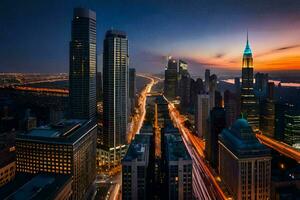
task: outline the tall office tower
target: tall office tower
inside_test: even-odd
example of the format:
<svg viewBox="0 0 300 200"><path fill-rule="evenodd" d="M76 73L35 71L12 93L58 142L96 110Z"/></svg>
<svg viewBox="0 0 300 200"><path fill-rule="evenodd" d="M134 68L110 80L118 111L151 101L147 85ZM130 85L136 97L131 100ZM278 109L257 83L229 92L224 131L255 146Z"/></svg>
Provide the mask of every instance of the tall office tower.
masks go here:
<svg viewBox="0 0 300 200"><path fill-rule="evenodd" d="M215 107L219 107L219 108L223 107L223 98L221 92L220 92L216 90L215 93Z"/></svg>
<svg viewBox="0 0 300 200"><path fill-rule="evenodd" d="M187 63L181 60L179 60L179 83L178 81L179 87L178 91L180 98L181 109L184 111L187 111L190 104L191 83L191 79L190 75L188 71L188 67Z"/></svg>
<svg viewBox="0 0 300 200"><path fill-rule="evenodd" d="M268 81L269 80L268 75L267 73L259 73L259 72L255 74L255 80L254 89L256 89L258 91L262 92L262 91L266 93Z"/></svg>
<svg viewBox="0 0 300 200"><path fill-rule="evenodd" d="M284 141L295 148L300 150L300 114L294 111L289 114L286 114L285 117L285 126L284 137Z"/></svg>
<svg viewBox="0 0 300 200"><path fill-rule="evenodd" d="M210 70L208 69L205 70L205 76L204 83L205 89L204 87L205 91L205 92L209 92L209 87L210 83L209 85L210 80L209 82L210 78Z"/></svg>
<svg viewBox="0 0 300 200"><path fill-rule="evenodd" d="M267 90L266 88L267 94L267 98L266 98L260 102L260 129L264 135L266 135L270 137L274 137L275 129L275 111L274 92L274 82L269 82L267 85Z"/></svg>
<svg viewBox="0 0 300 200"><path fill-rule="evenodd" d="M103 139L104 145L113 157L113 164L120 161L125 152L126 146L126 139L128 116L128 63L129 59L128 52L128 40L126 35L124 32L113 30L108 30L104 39L103 56L103 89L104 93L103 104Z"/></svg>
<svg viewBox="0 0 300 200"><path fill-rule="evenodd" d="M236 95L228 90L227 89L224 93L224 108L226 112L226 122L227 126L231 126L236 120L239 114L237 110L237 106L236 106L238 99Z"/></svg>
<svg viewBox="0 0 300 200"><path fill-rule="evenodd" d="M275 103L275 131L274 135L275 139L282 141L283 141L285 136L284 135L286 123L285 122L285 115L287 115L291 114L291 110L293 109L294 105L290 104L280 101Z"/></svg>
<svg viewBox="0 0 300 200"><path fill-rule="evenodd" d="M206 139L208 128L208 120L210 109L210 96L206 94L199 94L197 98L196 108L195 117L195 123L198 136L202 138Z"/></svg>
<svg viewBox="0 0 300 200"><path fill-rule="evenodd" d="M96 176L96 157L97 125L92 120L79 120L66 120L54 125L44 126L33 129L27 133L17 135L16 144L17 172L22 172L35 174L38 173L50 173L71 175L73 178L72 186L73 194L72 199L80 200L83 199L89 199L89 195L93 193L93 186Z"/></svg>
<svg viewBox="0 0 300 200"><path fill-rule="evenodd" d="M197 78L197 79L195 82L191 77L191 81L190 96L190 104L192 105L190 105L193 110L195 109L195 107L197 100L197 95L200 94L204 93L204 87L203 80L201 78Z"/></svg>
<svg viewBox="0 0 300 200"><path fill-rule="evenodd" d="M125 156L122 161L122 199L126 200L137 199L145 199L149 196L149 192L150 186L148 180L152 177L149 177L150 173L148 173L150 170L149 162L150 156L150 149L151 135L140 134L135 136L134 140L131 143Z"/></svg>
<svg viewBox="0 0 300 200"><path fill-rule="evenodd" d="M101 72L97 72L96 75L96 98L98 103L102 98L103 96L102 87L103 89L102 84L102 76Z"/></svg>
<svg viewBox="0 0 300 200"><path fill-rule="evenodd" d="M209 88L210 104L210 110L212 110L215 106L215 93L217 85L217 76L214 74L210 76L209 79Z"/></svg>
<svg viewBox="0 0 300 200"><path fill-rule="evenodd" d="M270 199L271 163L271 151L257 140L253 132L251 127L245 119L239 119L228 129L224 129L219 136L219 171L221 178L228 187L231 194L233 194L233 199L239 200L246 199Z"/></svg>
<svg viewBox="0 0 300 200"><path fill-rule="evenodd" d="M234 92L237 99L235 100L237 100L236 105L236 107L237 111L239 117L241 113L241 101L240 97L241 89L240 77L235 77L234 82L235 88L235 92Z"/></svg>
<svg viewBox="0 0 300 200"><path fill-rule="evenodd" d="M71 116L71 118L80 119L86 119L93 118L96 114L96 13L90 10L81 8L75 8L72 23L72 35L70 45L70 57L69 80Z"/></svg>
<svg viewBox="0 0 300 200"><path fill-rule="evenodd" d="M247 41L243 56L242 75L241 97L241 111L243 118L246 118L254 131L257 131L259 127L259 116L258 105L253 89L253 63L252 52L250 48L248 38L248 34L247 37Z"/></svg>
<svg viewBox="0 0 300 200"><path fill-rule="evenodd" d="M219 152L218 139L219 134L221 133L224 128L226 128L226 117L224 108L219 107L215 107L210 111L209 124L209 132L206 143L205 147L205 151L206 157L212 167L217 168L218 164L218 156Z"/></svg>
<svg viewBox="0 0 300 200"><path fill-rule="evenodd" d="M192 199L192 193L193 195L192 186L192 160L179 133L175 134L165 134L164 138L164 143L166 167L166 179L165 183L167 186L168 196L161 199L167 199L171 200L176 199Z"/></svg>
<svg viewBox="0 0 300 200"><path fill-rule="evenodd" d="M134 112L136 96L136 72L135 68L130 68L129 71L129 97L130 103L129 101L130 106L130 110L132 114Z"/></svg>
<svg viewBox="0 0 300 200"><path fill-rule="evenodd" d="M164 95L171 100L173 100L176 98L178 90L178 64L176 60L171 58L168 60L168 64L165 70L164 90Z"/></svg>

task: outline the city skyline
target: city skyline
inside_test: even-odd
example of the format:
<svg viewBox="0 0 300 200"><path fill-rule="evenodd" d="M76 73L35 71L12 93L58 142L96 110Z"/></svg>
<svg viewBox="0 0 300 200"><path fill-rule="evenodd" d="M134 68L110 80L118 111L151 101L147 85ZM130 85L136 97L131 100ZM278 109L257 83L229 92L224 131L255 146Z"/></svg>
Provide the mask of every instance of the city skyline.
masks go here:
<svg viewBox="0 0 300 200"><path fill-rule="evenodd" d="M300 60L296 53L300 47L298 23L300 3L296 1L290 1L284 4L280 1L273 1L272 5L265 1L258 3L253 2L249 4L245 2L225 1L212 2L190 0L185 6L183 0L172 3L165 1L159 3L151 1L139 3L123 1L101 2L67 1L62 4L58 1L44 2L31 2L7 1L3 2L3 8L0 21L4 26L0 39L3 46L0 53L0 70L6 72L68 72L68 42L70 38L71 27L68 23L72 18L71 10L76 6L89 7L97 13L99 21L97 28L97 49L98 71L102 69L102 39L106 30L111 28L123 30L129 34L131 53L131 66L142 72L162 72L166 62L166 57L170 55L186 60L189 64L192 73L200 74L205 68L212 68L225 71L239 70L242 63L242 59L240 53L244 47L244 42L248 28L255 61L254 66L257 71L281 71L286 69L299 71L300 67ZM122 11L122 18L117 14Z"/></svg>

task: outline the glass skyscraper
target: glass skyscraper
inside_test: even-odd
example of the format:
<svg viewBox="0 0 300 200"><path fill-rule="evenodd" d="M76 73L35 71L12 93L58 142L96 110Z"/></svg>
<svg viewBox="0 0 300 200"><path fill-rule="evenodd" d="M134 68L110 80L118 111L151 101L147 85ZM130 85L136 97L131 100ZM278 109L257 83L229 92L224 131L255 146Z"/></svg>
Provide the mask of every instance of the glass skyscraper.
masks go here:
<svg viewBox="0 0 300 200"><path fill-rule="evenodd" d="M246 118L254 131L258 129L259 127L259 118L258 105L253 89L253 62L252 51L251 51L248 39L248 34L247 37L247 41L243 56L242 75L241 98L241 112L243 117Z"/></svg>
<svg viewBox="0 0 300 200"><path fill-rule="evenodd" d="M129 59L128 52L128 40L126 35L124 32L113 30L108 30L104 39L103 56L103 144L113 157L110 161L117 162L121 159L126 142L126 138L128 117L128 94L129 90L128 85L128 63Z"/></svg>
<svg viewBox="0 0 300 200"><path fill-rule="evenodd" d="M88 119L94 117L96 114L96 13L90 10L81 8L75 8L72 23L72 33L70 45L70 61L69 82L70 98L71 114L71 118L82 119Z"/></svg>

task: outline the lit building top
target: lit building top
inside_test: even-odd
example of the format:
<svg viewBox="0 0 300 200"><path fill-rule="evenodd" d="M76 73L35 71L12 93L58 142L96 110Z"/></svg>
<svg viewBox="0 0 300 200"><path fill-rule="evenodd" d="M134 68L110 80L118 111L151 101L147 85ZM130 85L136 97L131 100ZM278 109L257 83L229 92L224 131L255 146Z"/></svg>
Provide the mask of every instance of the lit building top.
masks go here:
<svg viewBox="0 0 300 200"><path fill-rule="evenodd" d="M69 120L65 120L53 125L42 126L37 128L35 128L28 132L16 135L18 140L24 140L22 139L29 140L39 141L52 142L63 142L72 143L76 141L81 138L84 134L90 132L90 130L94 129L96 125L92 120L85 120L71 119L67 119ZM48 139L51 138L51 140Z"/></svg>
<svg viewBox="0 0 300 200"><path fill-rule="evenodd" d="M244 52L244 56L251 56L252 58L252 53L249 43L248 36L248 32L247 35L247 39L246 46Z"/></svg>
<svg viewBox="0 0 300 200"><path fill-rule="evenodd" d="M183 160L191 160L191 158L188 152L180 135L181 134L167 134L166 136L165 134L166 148L166 156L168 161L177 161L181 158Z"/></svg>
<svg viewBox="0 0 300 200"><path fill-rule="evenodd" d="M255 157L268 156L270 155L270 151L267 147L260 143L253 133L253 132L246 119L239 119L234 122L234 124L228 129L223 129L222 133L219 136L219 141L227 147L236 157L241 158L248 158Z"/></svg>

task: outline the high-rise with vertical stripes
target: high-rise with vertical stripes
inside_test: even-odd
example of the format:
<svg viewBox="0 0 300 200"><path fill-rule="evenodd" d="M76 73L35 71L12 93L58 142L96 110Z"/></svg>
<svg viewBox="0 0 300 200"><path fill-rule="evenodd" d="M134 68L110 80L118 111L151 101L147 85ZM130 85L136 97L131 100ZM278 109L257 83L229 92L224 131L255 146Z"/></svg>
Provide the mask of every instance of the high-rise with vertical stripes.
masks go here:
<svg viewBox="0 0 300 200"><path fill-rule="evenodd" d="M71 118L82 119L88 119L93 118L96 114L96 13L90 10L82 8L75 8L72 23L72 33L70 45L70 54L69 83L71 115Z"/></svg>
<svg viewBox="0 0 300 200"><path fill-rule="evenodd" d="M110 162L118 162L122 158L126 144L126 139L128 116L128 94L129 90L128 85L128 63L129 59L128 52L128 40L126 34L123 32L115 30L110 30L106 32L103 49L103 144L110 153Z"/></svg>

